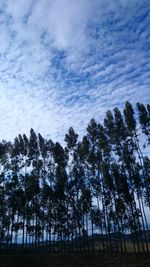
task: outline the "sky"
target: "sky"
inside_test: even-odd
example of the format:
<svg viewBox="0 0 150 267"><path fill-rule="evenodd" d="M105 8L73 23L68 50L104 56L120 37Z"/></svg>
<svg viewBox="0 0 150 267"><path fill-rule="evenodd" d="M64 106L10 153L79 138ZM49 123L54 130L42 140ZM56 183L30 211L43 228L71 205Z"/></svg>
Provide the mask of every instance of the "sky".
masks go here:
<svg viewBox="0 0 150 267"><path fill-rule="evenodd" d="M107 110L117 106L122 109L127 99L135 106L136 102L150 103L150 0L6 0L0 0L0 127L0 139L11 140L20 133L29 134L30 128L55 141L63 141L65 134L71 125L82 137L89 121L93 117L102 122Z"/></svg>

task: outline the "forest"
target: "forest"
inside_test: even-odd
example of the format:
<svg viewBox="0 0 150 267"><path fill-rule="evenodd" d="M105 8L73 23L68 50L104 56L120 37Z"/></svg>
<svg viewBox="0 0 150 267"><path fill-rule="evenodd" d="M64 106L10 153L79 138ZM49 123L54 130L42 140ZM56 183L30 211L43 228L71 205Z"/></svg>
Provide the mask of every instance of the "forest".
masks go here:
<svg viewBox="0 0 150 267"><path fill-rule="evenodd" d="M123 111L116 107L112 110L107 111L102 124L93 119L88 124L84 135L81 139L71 126L64 138L65 145L46 139L32 129L28 138L25 134L19 134L12 142L4 140L0 141L0 252L23 249L27 251L73 253L92 253L131 252L138 253L142 252L150 253L150 157L150 106L138 102L134 109L130 102L126 102Z"/></svg>

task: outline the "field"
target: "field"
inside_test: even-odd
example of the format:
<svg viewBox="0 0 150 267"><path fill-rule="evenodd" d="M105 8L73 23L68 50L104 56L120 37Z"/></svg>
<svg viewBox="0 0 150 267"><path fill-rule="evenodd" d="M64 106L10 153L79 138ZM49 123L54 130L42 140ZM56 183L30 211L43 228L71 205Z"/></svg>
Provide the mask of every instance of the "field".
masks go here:
<svg viewBox="0 0 150 267"><path fill-rule="evenodd" d="M125 245L125 247L123 243L122 244L122 252L133 253L134 253L134 247L133 242L132 242L128 240L126 240ZM138 248L140 252L143 252L143 248L144 250L145 251L149 250L150 253L150 241L147 245L146 242L139 242L139 249L137 243L135 243L135 251L138 252ZM109 251L111 251L111 246L114 252L121 252L121 246L118 244L117 248L115 244L116 243L112 243L110 247L110 241L108 245L109 247ZM95 248L98 252L99 250L103 251L103 246L104 244L107 249L107 245L105 241L103 245L101 242L95 242Z"/></svg>
<svg viewBox="0 0 150 267"><path fill-rule="evenodd" d="M0 255L0 266L3 267L149 267L150 265L150 256L148 255L135 255L131 254L127 255L118 254L106 255L101 255L93 256L95 255L90 256L76 255L60 255L54 254L56 255Z"/></svg>

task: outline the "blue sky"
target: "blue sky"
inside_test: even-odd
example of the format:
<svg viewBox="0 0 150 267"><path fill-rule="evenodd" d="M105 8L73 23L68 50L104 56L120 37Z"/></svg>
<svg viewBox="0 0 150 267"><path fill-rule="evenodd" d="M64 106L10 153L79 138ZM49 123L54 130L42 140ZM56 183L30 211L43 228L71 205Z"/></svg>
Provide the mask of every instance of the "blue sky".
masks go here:
<svg viewBox="0 0 150 267"><path fill-rule="evenodd" d="M129 100L134 106L136 102L150 103L150 0L145 0L20 0L0 0L0 122L1 126L0 139L13 139L19 132L28 134L31 127L44 136L56 140L62 141L70 125L82 136L89 120L94 116L97 120L102 121L108 109L112 109L116 106L123 108L125 101Z"/></svg>

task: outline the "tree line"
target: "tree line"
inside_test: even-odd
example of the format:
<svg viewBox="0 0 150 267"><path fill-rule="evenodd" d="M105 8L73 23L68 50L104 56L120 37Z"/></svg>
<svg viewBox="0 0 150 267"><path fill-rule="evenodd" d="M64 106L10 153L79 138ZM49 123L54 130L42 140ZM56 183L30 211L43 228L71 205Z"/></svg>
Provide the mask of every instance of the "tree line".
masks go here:
<svg viewBox="0 0 150 267"><path fill-rule="evenodd" d="M102 124L93 119L88 124L85 135L80 141L72 126L65 136L65 146L46 139L32 129L29 136L19 134L12 143L4 140L0 142L0 246L9 246L18 245L35 248L45 246L51 251L73 251L86 252L97 251L110 252L117 251L126 253L131 245L133 252L150 252L150 234L148 216L150 205L150 161L148 148L150 144L150 106L138 103L135 111L130 103L126 102L123 112L116 107L113 111L108 110Z"/></svg>

